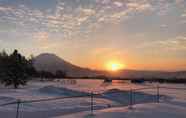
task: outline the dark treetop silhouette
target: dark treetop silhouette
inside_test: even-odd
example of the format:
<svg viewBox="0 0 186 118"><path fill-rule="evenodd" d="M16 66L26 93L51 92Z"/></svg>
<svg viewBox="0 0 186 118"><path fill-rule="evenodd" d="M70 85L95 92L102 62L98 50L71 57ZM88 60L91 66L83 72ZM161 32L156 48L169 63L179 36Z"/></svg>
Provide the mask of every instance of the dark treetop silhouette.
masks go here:
<svg viewBox="0 0 186 118"><path fill-rule="evenodd" d="M34 69L32 65L32 61L31 59L27 59L23 56L16 50L15 49L13 53L9 55L4 51L0 53L0 74L1 82L6 86L14 85L13 86L15 87L13 88L17 88L21 85L26 85L27 81L34 71Z"/></svg>

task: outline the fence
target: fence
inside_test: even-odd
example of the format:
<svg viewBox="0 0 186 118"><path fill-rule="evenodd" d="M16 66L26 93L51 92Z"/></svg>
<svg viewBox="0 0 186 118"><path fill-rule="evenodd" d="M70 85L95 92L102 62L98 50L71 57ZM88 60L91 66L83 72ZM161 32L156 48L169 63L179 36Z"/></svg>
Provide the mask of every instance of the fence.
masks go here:
<svg viewBox="0 0 186 118"><path fill-rule="evenodd" d="M90 99L90 113L93 114L94 114L94 98L102 97L105 98L106 96L101 93L96 94L92 92L86 95L75 96L65 97L48 98L44 99L28 100L23 100L19 99L16 101L8 103L2 104L0 106L1 107L9 105L16 105L16 111L15 118L20 118L20 105L26 103L38 103L46 101L52 101L68 99L73 98L78 98L89 97ZM159 103L162 95L161 94L161 90L164 89L169 89L182 90L186 90L186 88L182 88L168 87L161 87L158 85L155 87L147 87L136 89L129 89L131 90L127 91L127 95L129 99L128 98L129 103L128 101L128 107L129 109L133 109L133 105L138 104L140 100L138 99L140 98L136 96L143 95L139 92L142 91L147 90L152 89L150 90L155 90L155 95L154 95L150 97L154 99L149 102L155 102ZM109 94L115 94L118 92L109 92ZM149 99L148 97L147 99Z"/></svg>

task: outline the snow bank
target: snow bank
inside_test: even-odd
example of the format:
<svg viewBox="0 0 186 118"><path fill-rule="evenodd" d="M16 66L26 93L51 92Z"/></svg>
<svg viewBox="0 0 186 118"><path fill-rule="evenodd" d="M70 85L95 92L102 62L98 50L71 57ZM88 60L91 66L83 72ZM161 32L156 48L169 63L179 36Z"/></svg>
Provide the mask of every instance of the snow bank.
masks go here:
<svg viewBox="0 0 186 118"><path fill-rule="evenodd" d="M131 95L130 91L123 90L117 89L110 89L103 93L103 98L111 100L119 103L123 105L129 105L130 103L130 97L131 97L130 93ZM141 91L137 92L133 91L132 93L132 97L133 103L138 104L143 103L156 102L157 100L157 95L147 94L149 93L139 92Z"/></svg>
<svg viewBox="0 0 186 118"><path fill-rule="evenodd" d="M180 106L163 103L158 104L154 103L149 103L147 104L141 104L135 105L133 109L131 110L130 110L126 107L112 108L101 110L99 110L95 111L93 116L89 114L91 113L89 112L83 112L70 115L68 115L57 117L53 117L56 118L184 118L186 115L186 107L180 107Z"/></svg>
<svg viewBox="0 0 186 118"><path fill-rule="evenodd" d="M0 96L0 101L7 102L16 100L15 99L15 98L3 96Z"/></svg>
<svg viewBox="0 0 186 118"><path fill-rule="evenodd" d="M86 95L89 95L89 93L83 92L78 91L65 88L61 87L50 86L46 86L44 87L39 89L39 92L42 93L52 95L67 96L79 96L84 95L82 96Z"/></svg>

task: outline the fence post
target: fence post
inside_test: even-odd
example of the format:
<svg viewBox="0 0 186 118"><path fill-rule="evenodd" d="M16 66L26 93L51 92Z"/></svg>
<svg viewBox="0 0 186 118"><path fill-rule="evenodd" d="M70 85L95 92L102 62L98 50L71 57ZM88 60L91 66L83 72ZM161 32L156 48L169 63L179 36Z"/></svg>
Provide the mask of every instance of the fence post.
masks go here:
<svg viewBox="0 0 186 118"><path fill-rule="evenodd" d="M93 92L91 92L91 115L93 115L93 109L94 111L93 104Z"/></svg>
<svg viewBox="0 0 186 118"><path fill-rule="evenodd" d="M133 95L132 93L133 97L132 95L133 101L133 105L137 104L134 102L136 102L135 99L135 90L133 90Z"/></svg>
<svg viewBox="0 0 186 118"><path fill-rule="evenodd" d="M161 102L160 101L160 97L159 90L159 85L157 85L157 103Z"/></svg>
<svg viewBox="0 0 186 118"><path fill-rule="evenodd" d="M132 107L133 103L133 99L132 101L133 97L133 94L132 96L133 92L131 88L130 90L130 102L129 109L132 109L133 105Z"/></svg>
<svg viewBox="0 0 186 118"><path fill-rule="evenodd" d="M16 118L19 118L19 111L21 100L17 100L17 104L16 113Z"/></svg>

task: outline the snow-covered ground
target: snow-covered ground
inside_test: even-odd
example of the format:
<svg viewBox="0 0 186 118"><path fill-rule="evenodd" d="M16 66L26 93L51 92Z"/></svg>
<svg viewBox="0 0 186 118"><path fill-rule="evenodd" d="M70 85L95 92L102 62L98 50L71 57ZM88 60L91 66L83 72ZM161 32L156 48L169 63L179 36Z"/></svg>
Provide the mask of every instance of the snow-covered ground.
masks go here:
<svg viewBox="0 0 186 118"><path fill-rule="evenodd" d="M11 88L6 88L0 85L0 105L6 103L12 102L18 99L25 100L33 100L50 98L61 97L75 96L84 95L89 95L90 92L99 93L103 94L100 96L95 96L93 101L94 109L94 116L90 116L90 110L91 98L87 96L87 97L74 98L58 100L54 101L47 101L35 103L25 103L20 105L20 112L19 116L22 118L71 118L75 117L80 118L86 118L90 117L101 118L109 118L113 117L124 118L124 117L131 118L136 118L134 117L143 118L149 118L151 115L155 117L161 118L165 118L170 116L170 118L184 118L186 109L186 90L166 89L160 88L160 92L161 96L160 103L155 103L157 99L157 88L151 89L140 90L133 92L133 99L136 99L132 102L136 104L132 110L128 109L128 106L130 102L130 89L135 89L147 87L156 87L156 83L154 84L132 84L128 82L122 82L104 83L100 80L78 80L73 84L68 84L72 82L60 81L47 82L33 81L29 82L27 86L21 88L16 90ZM16 105L9 105L7 106L0 106L0 116L3 116L3 118L10 118L15 117L16 111ZM186 88L186 85L182 84L160 84L159 86L175 88Z"/></svg>
<svg viewBox="0 0 186 118"><path fill-rule="evenodd" d="M176 105L172 105L164 103L156 104L158 103L150 103L146 104L139 104L132 107L135 107L131 110L130 111L127 107L123 107L111 108L95 111L93 115L92 115L88 112L83 112L70 115L66 115L57 117L54 118L185 118L186 116L186 109L185 107L181 107Z"/></svg>

